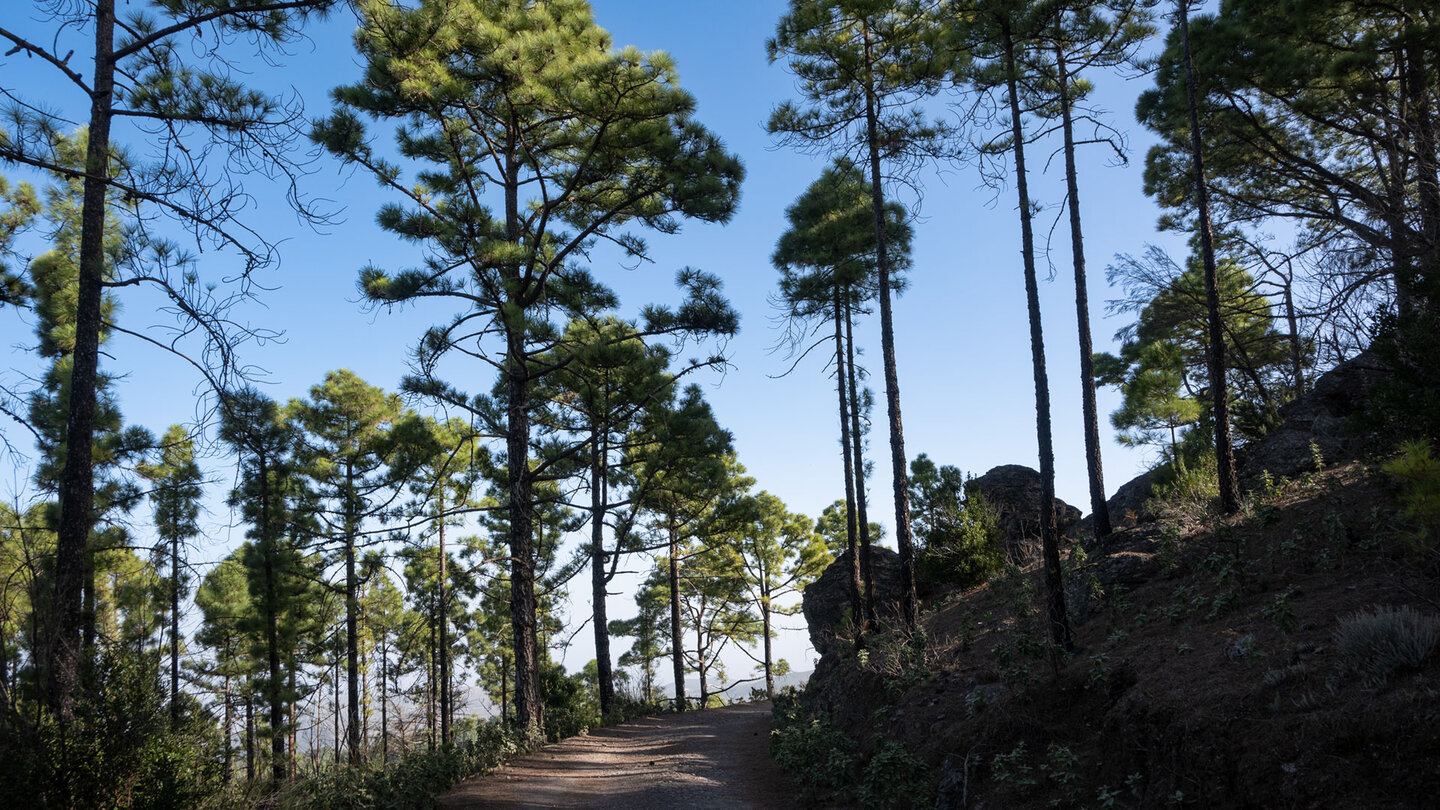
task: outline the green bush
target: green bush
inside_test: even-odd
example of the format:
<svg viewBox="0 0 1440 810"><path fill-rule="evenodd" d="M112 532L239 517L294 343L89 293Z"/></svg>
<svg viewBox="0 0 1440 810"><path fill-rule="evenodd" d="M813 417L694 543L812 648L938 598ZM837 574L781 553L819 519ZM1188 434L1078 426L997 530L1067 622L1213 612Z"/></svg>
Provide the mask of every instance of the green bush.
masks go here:
<svg viewBox="0 0 1440 810"><path fill-rule="evenodd" d="M1383 465L1384 470L1401 484L1400 500L1404 516L1417 525L1417 539L1427 547L1433 545L1437 531L1440 527L1440 459L1435 459L1429 442L1424 440L1403 442L1400 446L1400 455Z"/></svg>
<svg viewBox="0 0 1440 810"><path fill-rule="evenodd" d="M0 733L0 795L10 807L130 808L181 808L198 806L219 789L218 743L212 721L194 712L194 703L187 704L179 729L171 730L168 696L152 663L128 648L111 648L82 673L82 688L77 695L72 721L63 726L47 713L33 726L18 727L7 724Z"/></svg>
<svg viewBox="0 0 1440 810"><path fill-rule="evenodd" d="M1386 684L1393 673L1403 669L1418 669L1431 654L1440 640L1440 617L1415 611L1409 605L1396 608L1379 608L1354 614L1340 620L1333 637L1343 665L1347 672L1361 677L1367 685L1378 688Z"/></svg>
<svg viewBox="0 0 1440 810"><path fill-rule="evenodd" d="M829 723L827 719L815 715L803 705L797 692L791 688L780 691L775 697L772 709L771 753L777 764L797 777L804 789L811 795L825 794L841 790L851 783L855 757L853 742Z"/></svg>
<svg viewBox="0 0 1440 810"><path fill-rule="evenodd" d="M1213 451L1205 451L1188 460L1183 453L1171 463L1165 466L1153 487L1151 498L1147 500L1146 509L1163 520L1199 520L1211 514L1214 502L1219 498L1218 467Z"/></svg>
<svg viewBox="0 0 1440 810"><path fill-rule="evenodd" d="M968 496L958 506L958 512L941 527L933 528L924 539L916 558L917 576L922 582L931 585L956 585L967 588L982 584L1002 566L1004 560L1002 548L1003 533L999 526L997 511L977 492Z"/></svg>
<svg viewBox="0 0 1440 810"><path fill-rule="evenodd" d="M912 756L902 742L891 740L881 744L865 768L858 794L862 807L889 810L908 810L933 806L933 796L930 789L928 770L924 762Z"/></svg>
<svg viewBox="0 0 1440 810"><path fill-rule="evenodd" d="M519 738L513 730L499 723L488 723L458 730L452 742L431 751L416 751L385 767L375 763L341 767L328 774L291 783L274 801L276 807L297 810L371 810L378 807L387 810L422 810L434 807L436 797L464 779L489 771L508 760L520 750Z"/></svg>
<svg viewBox="0 0 1440 810"><path fill-rule="evenodd" d="M546 739L552 742L585 733L598 724L599 708L595 697L581 674L567 675L562 665L553 662L542 665L540 683L542 700L544 705L544 728Z"/></svg>

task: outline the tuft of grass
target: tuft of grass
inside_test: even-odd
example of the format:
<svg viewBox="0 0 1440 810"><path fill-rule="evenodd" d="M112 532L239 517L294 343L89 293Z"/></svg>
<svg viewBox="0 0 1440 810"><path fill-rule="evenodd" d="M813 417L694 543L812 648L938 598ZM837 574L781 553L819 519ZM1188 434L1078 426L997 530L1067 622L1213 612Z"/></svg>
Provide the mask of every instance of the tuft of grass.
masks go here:
<svg viewBox="0 0 1440 810"><path fill-rule="evenodd" d="M1408 606L1395 608L1377 608L1342 618L1334 634L1334 642L1340 654L1342 665L1348 672L1362 678L1367 685L1377 688L1385 686L1394 673L1401 670L1419 668L1431 654L1440 640L1440 617L1419 612Z"/></svg>

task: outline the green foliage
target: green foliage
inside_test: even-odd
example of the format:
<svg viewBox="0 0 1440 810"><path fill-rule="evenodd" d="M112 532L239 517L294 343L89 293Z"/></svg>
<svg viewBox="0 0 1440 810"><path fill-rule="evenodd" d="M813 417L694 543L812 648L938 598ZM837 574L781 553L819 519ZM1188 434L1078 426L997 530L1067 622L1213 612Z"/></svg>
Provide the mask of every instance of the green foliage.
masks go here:
<svg viewBox="0 0 1440 810"><path fill-rule="evenodd" d="M1402 484L1399 498L1404 516L1417 526L1416 539L1424 545L1431 548L1435 543L1437 533L1440 529L1440 459L1436 459L1427 439L1404 442L1400 447L1400 454L1383 465L1383 470Z"/></svg>
<svg viewBox="0 0 1440 810"><path fill-rule="evenodd" d="M1114 304L1119 311L1135 312L1137 321L1116 334L1123 343L1118 355L1096 355L1097 383L1119 387L1123 404L1110 418L1125 445L1158 447L1169 462L1207 448L1209 431L1193 429L1209 423L1208 328L1204 276L1198 257L1192 256L1182 268L1162 250L1152 245L1142 257L1122 256L1109 268L1108 279L1124 287L1128 296ZM1290 390L1285 381L1290 370L1289 343L1276 329L1270 301L1259 291L1252 276L1235 260L1221 260L1216 267L1228 363L1227 380L1235 428L1241 438L1255 439L1273 426L1278 408Z"/></svg>
<svg viewBox="0 0 1440 810"><path fill-rule="evenodd" d="M1218 476L1214 454L1206 453L1187 463L1182 457L1166 467L1166 474L1161 476L1153 486L1151 498L1147 502L1147 509L1163 520L1186 522L1202 520L1213 514L1215 503L1219 496Z"/></svg>
<svg viewBox="0 0 1440 810"><path fill-rule="evenodd" d="M7 723L0 730L0 793L18 806L35 807L109 808L114 807L187 808L197 806L217 789L220 777L214 726L195 704L188 702L180 724L172 732L167 693L158 678L154 662L126 647L109 648L85 673L87 686L77 698L74 718L64 727L52 715L43 714L38 726L18 728Z"/></svg>
<svg viewBox="0 0 1440 810"><path fill-rule="evenodd" d="M1025 743L1021 742L1011 751L994 755L991 760L991 775L995 781L1009 786L1022 794L1028 792L1038 786L1039 782L1034 773L1034 769L1030 763Z"/></svg>
<svg viewBox="0 0 1440 810"><path fill-rule="evenodd" d="M967 494L965 477L958 468L948 465L938 466L922 453L910 465L910 498L912 513L912 530L919 543L916 560L917 574L921 581L936 585L947 584L967 588L983 583L1001 567L1004 557L1001 545L1003 534L998 525L998 514L979 493Z"/></svg>
<svg viewBox="0 0 1440 810"><path fill-rule="evenodd" d="M470 728L461 727L451 743L438 746L434 751L418 750L387 766L372 762L362 765L342 767L328 774L292 784L275 797L275 805L282 810L427 810L434 807L436 798L459 781L490 771L522 750L517 733L501 723L486 723Z"/></svg>
<svg viewBox="0 0 1440 810"><path fill-rule="evenodd" d="M596 697L585 681L583 674L566 675L563 665L553 662L548 662L541 665L541 696L544 707L544 732L547 740L553 742L585 733L599 723L599 709Z"/></svg>
<svg viewBox="0 0 1440 810"><path fill-rule="evenodd" d="M1298 620L1294 611L1292 601L1298 592L1296 587L1291 585L1262 610L1263 615L1272 621L1277 629L1284 634L1293 633L1298 626Z"/></svg>
<svg viewBox="0 0 1440 810"><path fill-rule="evenodd" d="M831 725L827 719L816 714L804 704L799 693L792 687L776 693L773 705L770 750L777 764L794 775L810 796L823 795L842 790L852 782L855 760L854 743Z"/></svg>
<svg viewBox="0 0 1440 810"><path fill-rule="evenodd" d="M889 810L906 810L933 806L933 797L929 780L928 768L925 763L909 753L902 742L889 740L881 743L865 767L857 794L863 807Z"/></svg>
<svg viewBox="0 0 1440 810"><path fill-rule="evenodd" d="M1367 685L1378 688L1384 686L1395 672L1406 669L1418 669L1431 655L1440 639L1440 616L1419 612L1408 606L1381 608L1355 613L1340 620L1334 634L1334 641L1345 671L1361 678Z"/></svg>

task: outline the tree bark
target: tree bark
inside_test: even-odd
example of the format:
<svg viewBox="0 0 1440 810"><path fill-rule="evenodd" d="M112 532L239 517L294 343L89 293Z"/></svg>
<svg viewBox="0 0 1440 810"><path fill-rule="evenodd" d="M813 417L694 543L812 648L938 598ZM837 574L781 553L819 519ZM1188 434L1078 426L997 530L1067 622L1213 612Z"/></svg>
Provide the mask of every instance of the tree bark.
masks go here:
<svg viewBox="0 0 1440 810"><path fill-rule="evenodd" d="M863 449L864 442L861 428L858 377L853 329L853 313L851 305L847 299L846 306L846 330L847 372L849 383L851 429L855 482L856 521L860 544L861 574L865 588L862 630L874 630L877 624L877 605L874 587L872 546L868 516L868 498L866 484L866 473Z"/></svg>
<svg viewBox="0 0 1440 810"><path fill-rule="evenodd" d="M895 353L891 292L890 266L884 221L884 199L880 166L880 148L873 76L866 84L866 124L879 282L882 349L890 439L896 536L900 564L902 621L907 630L912 630L918 625L918 604L916 595L914 550L910 524L907 471ZM865 57L868 65L871 59L871 34L867 27L865 34Z"/></svg>
<svg viewBox="0 0 1440 810"><path fill-rule="evenodd" d="M606 473L608 449L600 431L596 430L591 435L591 537L592 619L595 643L600 710L602 717L611 715L614 708L614 691L606 599L607 589L603 530L608 498Z"/></svg>
<svg viewBox="0 0 1440 810"><path fill-rule="evenodd" d="M170 710L172 731L178 731L180 723L179 682L179 633L178 628L180 583L179 582L179 535L171 537L170 629ZM227 676L227 702L228 700L228 674Z"/></svg>
<svg viewBox="0 0 1440 810"><path fill-rule="evenodd" d="M252 679L247 679L247 692L245 700L245 731L246 771L247 787L255 782L256 776L256 762L254 712L254 685Z"/></svg>
<svg viewBox="0 0 1440 810"><path fill-rule="evenodd" d="M533 472L529 469L528 458L530 431L530 371L525 347L527 303L524 282L517 266L511 269L514 290L508 295L501 316L506 339L505 370L508 399L506 440L509 496L509 548L511 556L511 613L515 662L515 708L520 727L528 739L539 738L543 728L543 712L539 684L538 641L536 627L537 604L534 587L533 494ZM512 130L504 149L506 234L510 244L519 245L521 237L519 203L519 135Z"/></svg>
<svg viewBox="0 0 1440 810"><path fill-rule="evenodd" d="M115 65L113 60L115 19L114 0L95 0L95 59L81 215L81 238L77 285L77 305L64 463L59 488L60 511L55 562L54 621L49 652L47 702L64 723L70 719L78 684L84 584L88 541L93 527L94 470L92 453L104 265L104 239Z"/></svg>
<svg viewBox="0 0 1440 810"><path fill-rule="evenodd" d="M448 634L448 559L446 551L444 500L442 495L441 502L441 516L438 521L439 568L437 634L437 653L439 673L439 693L440 739L442 744L448 744L451 738L452 698L450 691L450 646Z"/></svg>
<svg viewBox="0 0 1440 810"><path fill-rule="evenodd" d="M775 693L775 685L773 671L773 659L771 631L771 612L769 595L767 593L762 600L761 608L763 631L764 672L767 697L773 700Z"/></svg>
<svg viewBox="0 0 1440 810"><path fill-rule="evenodd" d="M1058 547L1058 528L1054 505L1054 459L1047 374L1034 254L1034 245L1025 161L1024 138L1018 94L1018 70L1013 32L1008 17L1002 20L1002 33L1022 236L1022 248L1036 405L1036 422L1041 480L1040 518L1046 589L1046 612L1052 639L1056 645L1068 651L1073 647L1068 621Z"/></svg>
<svg viewBox="0 0 1440 810"><path fill-rule="evenodd" d="M1105 492L1103 476L1093 355L1093 344L1089 316L1087 275L1079 201L1070 78L1062 45L1057 42L1056 52L1064 148L1070 231L1076 296L1076 307L1082 395L1082 415L1091 507L1094 530L1096 538L1105 538L1111 534L1112 528Z"/></svg>
<svg viewBox="0 0 1440 810"><path fill-rule="evenodd" d="M856 523L855 482L850 439L850 421L847 397L845 350L843 331L842 287L837 278L835 283L834 304L836 373L846 500L846 548L850 558L851 608L851 619L857 630L855 634L856 645L860 644L863 634L857 631L864 625L863 602L863 585Z"/></svg>
<svg viewBox="0 0 1440 810"><path fill-rule="evenodd" d="M675 709L682 712L686 710L686 699L684 677L684 655L679 596L678 530L672 517L669 521L669 565L668 570L672 647L672 660L675 683Z"/></svg>
<svg viewBox="0 0 1440 810"><path fill-rule="evenodd" d="M1222 511L1228 515L1238 511L1240 502L1239 486L1235 463L1229 413L1226 352L1224 343L1213 235L1207 183L1205 177L1196 83L1188 27L1188 7L1190 0L1177 0L1184 52L1187 100L1199 233L1206 289L1208 346L1207 356L1211 403L1214 420L1214 440Z"/></svg>
<svg viewBox="0 0 1440 810"><path fill-rule="evenodd" d="M357 765L361 760L360 737L359 653L358 623L358 581L356 567L356 551L355 536L357 519L354 501L354 477L352 465L347 460L345 479L345 565L346 587L345 604L347 714L347 739L348 761Z"/></svg>
<svg viewBox="0 0 1440 810"><path fill-rule="evenodd" d="M389 681L388 650L382 644L381 653L381 668L380 691L381 715L381 732L382 766L388 765L388 710L387 693Z"/></svg>

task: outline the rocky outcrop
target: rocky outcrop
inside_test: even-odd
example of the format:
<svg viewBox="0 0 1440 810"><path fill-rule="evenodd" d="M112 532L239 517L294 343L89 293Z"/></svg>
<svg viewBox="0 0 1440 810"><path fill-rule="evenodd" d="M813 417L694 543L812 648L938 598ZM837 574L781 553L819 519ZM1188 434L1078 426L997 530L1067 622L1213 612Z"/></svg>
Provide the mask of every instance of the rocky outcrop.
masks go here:
<svg viewBox="0 0 1440 810"><path fill-rule="evenodd" d="M997 513L999 526L1004 535L1003 544L1008 557L1019 562L1027 562L1039 558L1041 537L1040 530L1041 478L1037 471L1022 465L1003 465L992 469L980 477L970 480L966 485L967 495L978 492ZM1054 502L1059 530L1062 535L1081 519L1080 510L1055 497Z"/></svg>
<svg viewBox="0 0 1440 810"><path fill-rule="evenodd" d="M850 558L848 550L828 566L819 578L805 587L802 597L802 610L807 623L812 646L823 658L837 649L837 638L854 636L853 619L851 615ZM901 592L898 554L886 548L872 545L872 574L875 584L877 611L882 619L898 616Z"/></svg>
<svg viewBox="0 0 1440 810"><path fill-rule="evenodd" d="M1372 352L1364 352L1334 368L1316 380L1312 389L1281 408L1282 424L1260 439L1244 447L1238 455L1244 486L1248 488L1257 486L1264 470L1277 477L1292 477L1314 470L1313 444L1327 465L1357 459L1364 449L1366 434L1356 427L1357 418L1365 412L1373 390L1390 372Z"/></svg>

